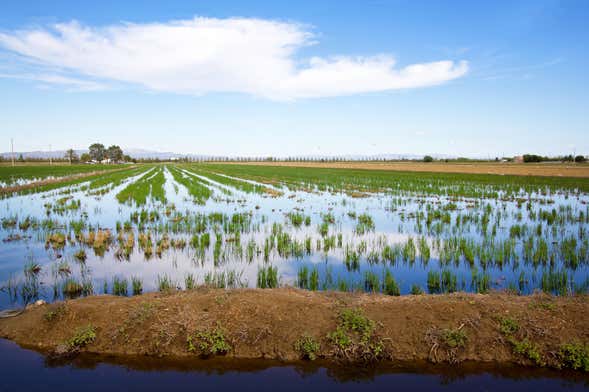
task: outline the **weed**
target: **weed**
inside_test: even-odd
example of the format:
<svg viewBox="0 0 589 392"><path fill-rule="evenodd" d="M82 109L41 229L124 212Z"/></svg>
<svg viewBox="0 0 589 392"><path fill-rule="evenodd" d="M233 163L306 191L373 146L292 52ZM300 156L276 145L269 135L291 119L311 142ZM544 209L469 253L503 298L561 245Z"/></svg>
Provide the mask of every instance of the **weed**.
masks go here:
<svg viewBox="0 0 589 392"><path fill-rule="evenodd" d="M295 350L298 351L303 359L307 359L312 361L316 359L321 347L319 342L317 342L312 336L304 335L296 341L294 345Z"/></svg>
<svg viewBox="0 0 589 392"><path fill-rule="evenodd" d="M215 328L203 331L198 331L193 334L188 336L187 339L188 351L192 353L198 353L202 356L206 357L214 355L223 355L227 353L231 350L231 345L226 340L225 331L218 323Z"/></svg>
<svg viewBox="0 0 589 392"><path fill-rule="evenodd" d="M78 329L72 338L69 339L67 343L68 346L71 351L75 351L88 345L94 342L97 336L96 333L96 329L93 325L88 325L88 326Z"/></svg>

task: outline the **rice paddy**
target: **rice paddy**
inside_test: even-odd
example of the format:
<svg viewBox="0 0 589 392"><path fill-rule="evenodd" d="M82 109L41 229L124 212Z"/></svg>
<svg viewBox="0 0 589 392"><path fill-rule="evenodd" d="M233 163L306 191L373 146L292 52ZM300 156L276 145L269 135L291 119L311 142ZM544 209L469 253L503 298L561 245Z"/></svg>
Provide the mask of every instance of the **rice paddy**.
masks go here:
<svg viewBox="0 0 589 392"><path fill-rule="evenodd" d="M585 294L589 288L589 180L583 178L549 177L522 177L470 174L371 171L355 169L303 168L241 165L171 163L121 167L94 176L72 179L5 194L0 203L0 264L0 305L43 299L50 300L95 294L136 295L151 291L190 290L200 286L223 288L293 286L308 290L366 291L395 295L413 295L462 291L484 293L498 289L526 295L538 290L557 295ZM53 175L58 176L87 170L75 167L68 171L61 167L29 166L10 172L4 167L1 176L5 186Z"/></svg>

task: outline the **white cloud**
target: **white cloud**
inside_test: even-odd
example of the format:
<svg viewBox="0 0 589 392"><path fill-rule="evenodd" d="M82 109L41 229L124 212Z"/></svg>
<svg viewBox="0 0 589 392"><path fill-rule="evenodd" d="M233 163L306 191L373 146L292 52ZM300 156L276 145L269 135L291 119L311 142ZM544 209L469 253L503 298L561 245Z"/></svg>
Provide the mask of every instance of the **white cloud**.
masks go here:
<svg viewBox="0 0 589 392"><path fill-rule="evenodd" d="M99 86L93 79L123 82L142 86L150 90L192 94L202 94L212 92L237 92L279 100L335 96L423 87L443 83L463 76L468 70L467 62L440 61L410 65L402 68L395 68L395 60L386 54L364 57L341 56L329 58L314 57L304 62L294 56L299 48L314 44L312 33L304 26L299 24L258 19L232 18L228 19L196 18L191 20L144 24L122 24L99 28L84 26L76 22L54 25L48 28L39 28L0 33L0 46L18 55L31 66L37 67L47 80L46 70L50 68L68 76L54 75L55 83L61 83L67 79L80 80L69 75L83 75Z"/></svg>

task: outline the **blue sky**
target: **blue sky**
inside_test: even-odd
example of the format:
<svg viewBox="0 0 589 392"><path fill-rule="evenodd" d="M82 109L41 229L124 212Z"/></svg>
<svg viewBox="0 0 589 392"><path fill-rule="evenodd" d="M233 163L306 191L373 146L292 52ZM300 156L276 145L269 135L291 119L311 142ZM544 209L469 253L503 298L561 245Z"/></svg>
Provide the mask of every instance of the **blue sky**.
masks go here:
<svg viewBox="0 0 589 392"><path fill-rule="evenodd" d="M83 148L95 141L128 147L192 153L228 155L367 154L442 154L491 157L529 152L544 154L589 153L588 88L589 2L585 1L331 1L268 2L264 1L111 1L89 2L57 1L5 1L0 16L0 135L7 151L12 136L17 150Z"/></svg>

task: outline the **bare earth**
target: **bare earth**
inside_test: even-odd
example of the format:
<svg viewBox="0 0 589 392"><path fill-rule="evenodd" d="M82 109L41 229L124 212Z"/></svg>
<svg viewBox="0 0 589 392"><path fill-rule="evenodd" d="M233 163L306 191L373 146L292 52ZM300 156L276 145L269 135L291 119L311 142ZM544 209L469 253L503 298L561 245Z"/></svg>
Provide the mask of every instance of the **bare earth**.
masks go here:
<svg viewBox="0 0 589 392"><path fill-rule="evenodd" d="M548 366L554 366L555 355L563 343L589 343L589 303L586 296L568 297L553 297L544 295L520 296L498 293L484 295L459 293L446 295L426 295L393 297L375 294L314 292L290 288L225 290L201 289L166 294L154 293L131 297L95 296L47 305L33 306L19 316L0 320L0 336L13 340L21 345L46 352L53 351L72 337L77 329L89 325L96 327L96 340L84 348L83 352L120 356L141 355L174 358L196 357L187 349L187 336L197 331L205 331L218 326L225 331L225 337L231 348L226 357L244 359L273 359L292 361L300 359L300 354L295 348L295 342L303 335L313 336L321 345L318 356L328 361L336 360L334 348L326 336L337 328L339 313L345 309L358 309L367 317L375 322L375 334L385 344L386 362L428 361L441 363L471 361L482 363L531 364L530 360L514 352L505 335L500 332L500 320L507 316L520 324L516 338L534 343ZM466 346L453 350L431 337L446 329L459 329L466 334Z"/></svg>
<svg viewBox="0 0 589 392"><path fill-rule="evenodd" d="M571 164L549 163L534 164L508 163L448 163L434 162L430 163L416 162L360 162L356 161L342 162L269 162L222 162L228 164L278 166L329 168L362 169L377 170L454 173L487 174L533 176L551 176L572 177L589 178L589 165L583 164Z"/></svg>

